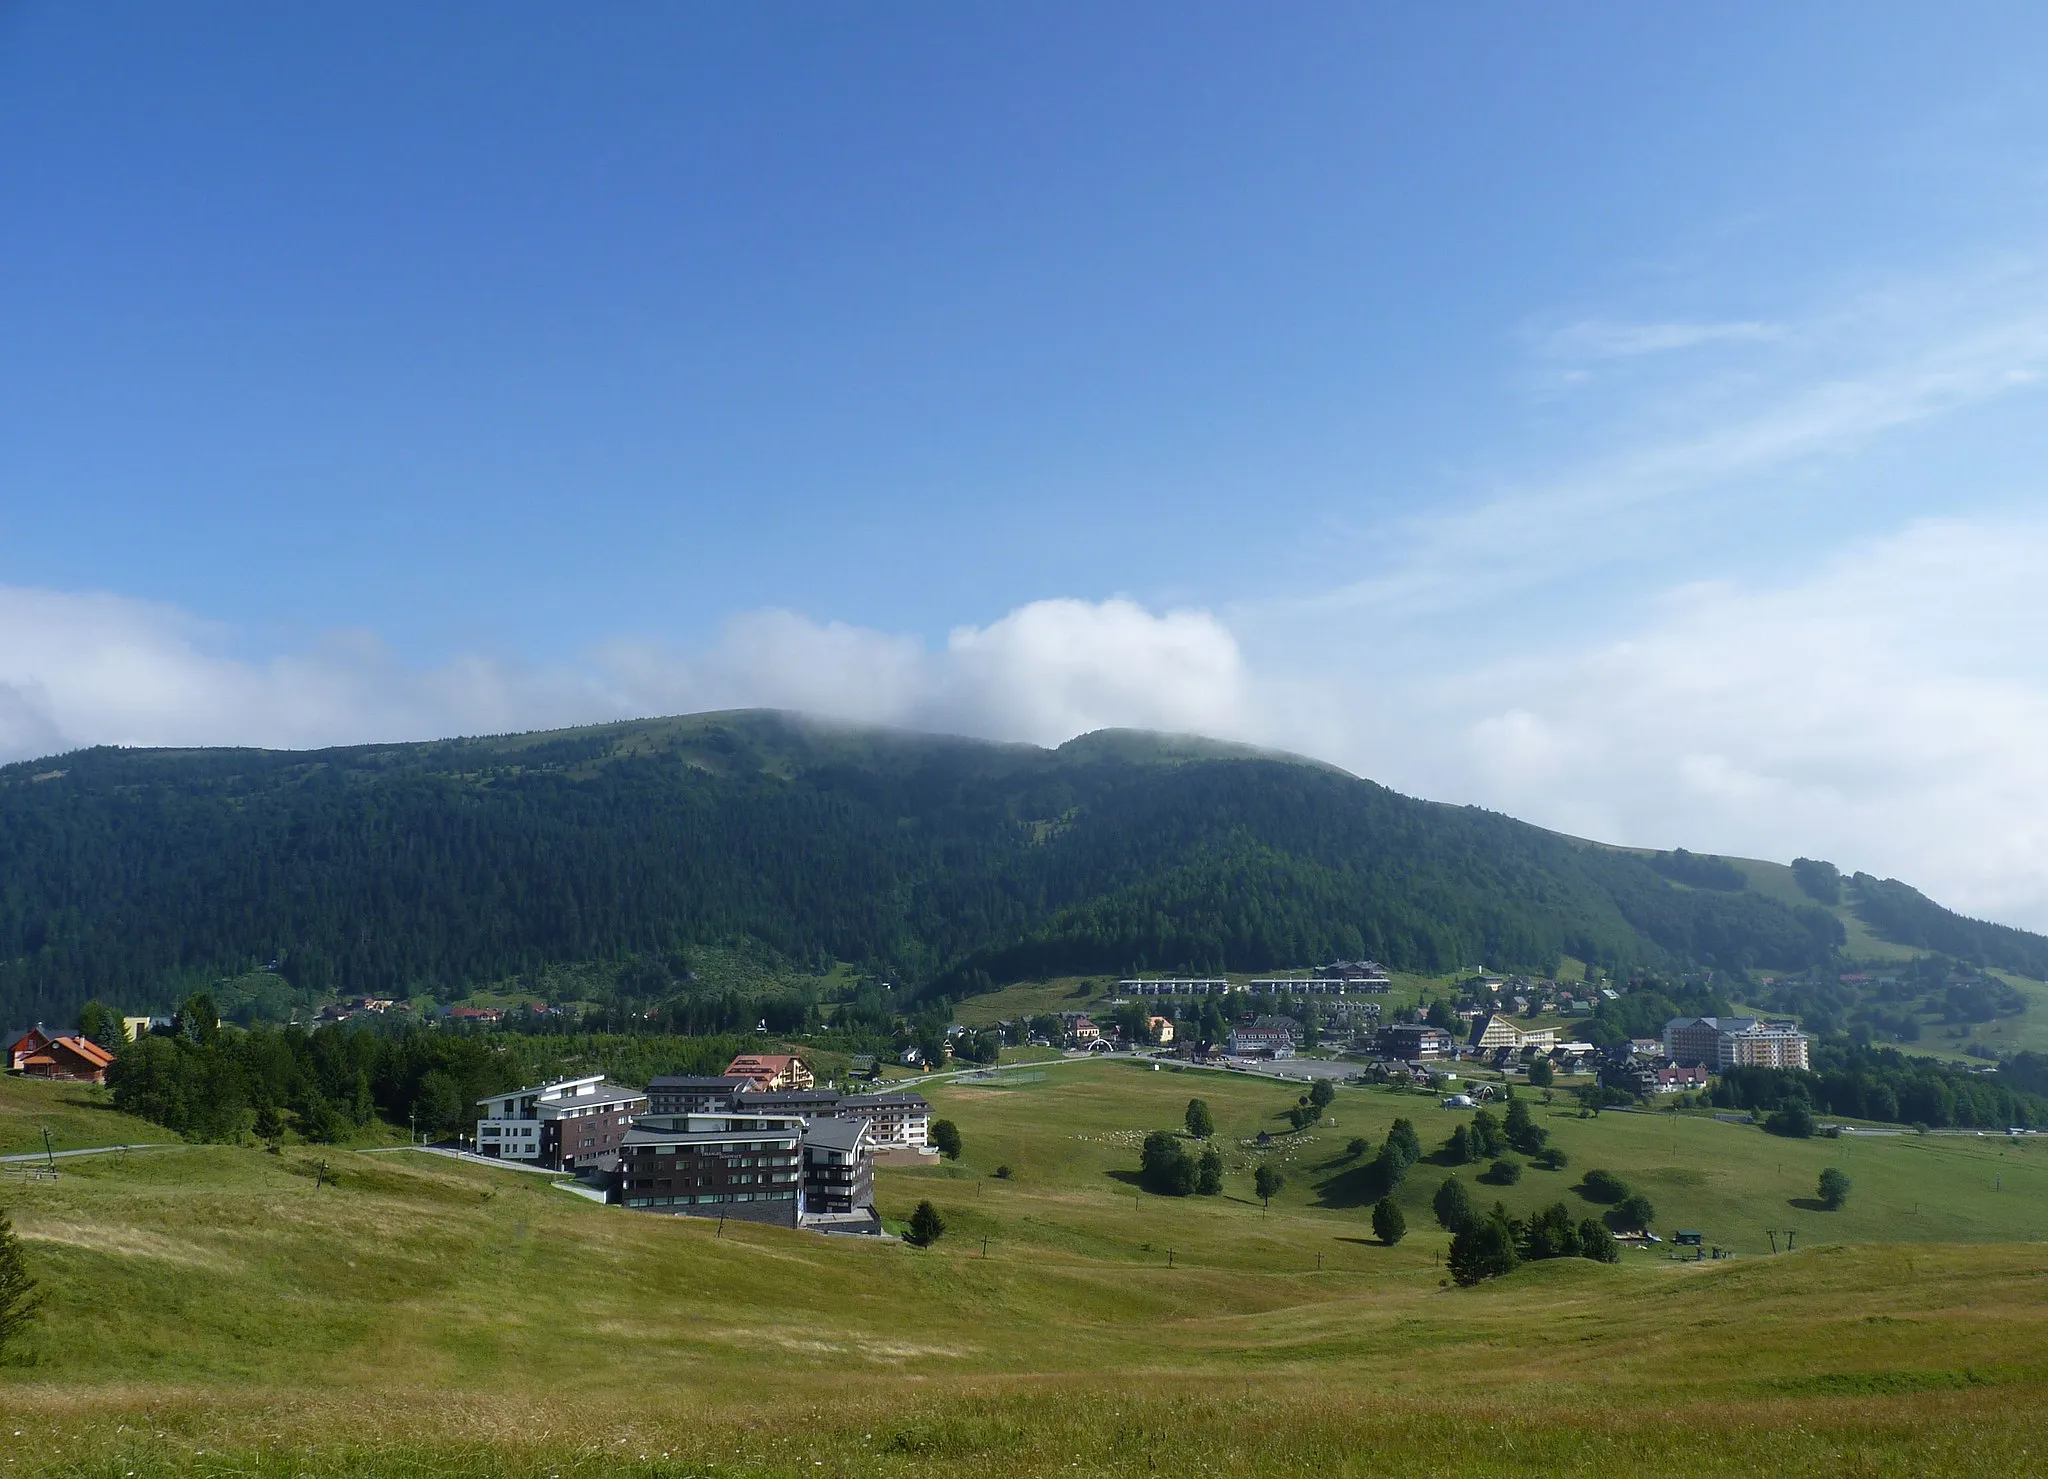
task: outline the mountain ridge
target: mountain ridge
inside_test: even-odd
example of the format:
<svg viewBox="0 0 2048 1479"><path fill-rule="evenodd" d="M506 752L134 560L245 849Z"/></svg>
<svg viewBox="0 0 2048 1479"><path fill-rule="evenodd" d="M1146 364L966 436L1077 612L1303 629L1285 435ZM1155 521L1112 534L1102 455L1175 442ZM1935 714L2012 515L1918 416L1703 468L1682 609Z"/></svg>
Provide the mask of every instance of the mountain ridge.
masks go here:
<svg viewBox="0 0 2048 1479"><path fill-rule="evenodd" d="M1846 905L1673 880L1673 866L1728 880L1682 850L1650 856L1548 831L1487 810L1410 798L1315 760L1194 736L1100 730L1053 748L833 723L777 711L737 710L498 736L301 750L95 748L0 768L0 1014L62 1017L87 996L162 1004L194 981L271 960L308 990L446 995L541 964L666 952L748 938L799 962L849 961L929 995L963 995L1002 979L1146 969L1265 969L1368 954L1422 972L1472 965L1545 971L1567 955L1615 969L1693 965L1794 969L1837 961L1867 892L1913 949L1985 955L1986 963L2048 975L2048 939L1955 916L1904 885L1850 875Z"/></svg>

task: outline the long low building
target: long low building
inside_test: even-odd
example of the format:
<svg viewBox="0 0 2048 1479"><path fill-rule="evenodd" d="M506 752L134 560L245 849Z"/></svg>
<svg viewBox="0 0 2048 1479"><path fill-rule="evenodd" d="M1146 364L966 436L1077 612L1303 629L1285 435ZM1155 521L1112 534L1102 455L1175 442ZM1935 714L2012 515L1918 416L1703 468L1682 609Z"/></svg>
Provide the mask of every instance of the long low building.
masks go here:
<svg viewBox="0 0 2048 1479"><path fill-rule="evenodd" d="M1273 995L1367 995L1386 994L1391 991L1391 980L1384 976L1362 976L1358 977L1278 977L1256 978L1249 980L1245 989L1254 994Z"/></svg>
<svg viewBox="0 0 2048 1479"><path fill-rule="evenodd" d="M1135 978L1119 981L1118 994L1128 997L1222 995L1230 993L1234 989L1225 978Z"/></svg>

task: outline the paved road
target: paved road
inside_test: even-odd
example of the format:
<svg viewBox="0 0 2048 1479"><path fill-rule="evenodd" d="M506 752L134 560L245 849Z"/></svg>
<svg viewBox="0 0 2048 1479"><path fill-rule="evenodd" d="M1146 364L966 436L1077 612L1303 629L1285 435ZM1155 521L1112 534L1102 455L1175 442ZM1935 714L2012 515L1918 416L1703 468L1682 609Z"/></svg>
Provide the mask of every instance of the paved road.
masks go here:
<svg viewBox="0 0 2048 1479"><path fill-rule="evenodd" d="M180 1148L177 1144L155 1143L142 1143L55 1151L54 1156L58 1159L136 1150ZM44 1162L49 1153L39 1150L20 1154L0 1155L0 1163Z"/></svg>
<svg viewBox="0 0 2048 1479"><path fill-rule="evenodd" d="M519 1171L556 1178L567 1177L570 1173L538 1165L531 1165L515 1160L486 1156L449 1146L429 1145L407 1146L366 1147L355 1152L362 1154L392 1153L410 1151L440 1156L494 1169Z"/></svg>

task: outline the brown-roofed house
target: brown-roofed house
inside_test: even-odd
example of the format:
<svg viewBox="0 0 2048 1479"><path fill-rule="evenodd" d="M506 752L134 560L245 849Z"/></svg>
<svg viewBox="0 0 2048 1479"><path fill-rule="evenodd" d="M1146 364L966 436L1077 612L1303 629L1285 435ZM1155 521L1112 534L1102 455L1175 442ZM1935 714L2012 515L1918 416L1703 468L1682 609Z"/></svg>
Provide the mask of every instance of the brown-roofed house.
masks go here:
<svg viewBox="0 0 2048 1479"><path fill-rule="evenodd" d="M725 1076L748 1080L748 1091L804 1090L813 1087L814 1076L802 1059L792 1055L744 1054L735 1057L725 1070Z"/></svg>
<svg viewBox="0 0 2048 1479"><path fill-rule="evenodd" d="M9 1070L29 1076L105 1084L107 1069L113 1061L113 1055L89 1039L77 1034L52 1035L34 1027L9 1047Z"/></svg>

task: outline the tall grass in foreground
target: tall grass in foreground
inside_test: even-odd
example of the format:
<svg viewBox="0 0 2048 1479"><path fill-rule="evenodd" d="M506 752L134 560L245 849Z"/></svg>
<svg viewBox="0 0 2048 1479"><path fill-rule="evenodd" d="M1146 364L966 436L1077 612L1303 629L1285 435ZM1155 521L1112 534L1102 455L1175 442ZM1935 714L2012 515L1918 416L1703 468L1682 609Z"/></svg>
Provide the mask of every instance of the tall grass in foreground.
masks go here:
<svg viewBox="0 0 2048 1479"><path fill-rule="evenodd" d="M474 1431L481 1415L450 1412L447 1436L376 1441L335 1430L318 1439L233 1439L217 1448L145 1414L32 1424L18 1437L5 1435L7 1472L102 1479L346 1479L418 1475L468 1479L679 1479L682 1475L926 1477L968 1474L1235 1475L1618 1475L1671 1472L1707 1475L2012 1475L2039 1471L2040 1427L2011 1389L1829 1399L1764 1399L1662 1408L1629 1404L1554 1411L1294 1394L1112 1396L1072 1389L935 1403L919 1397L899 1405L765 1408L745 1423L692 1421L688 1413L637 1413L628 1387L613 1411L589 1411L576 1432L540 1435L514 1417L496 1439Z"/></svg>

